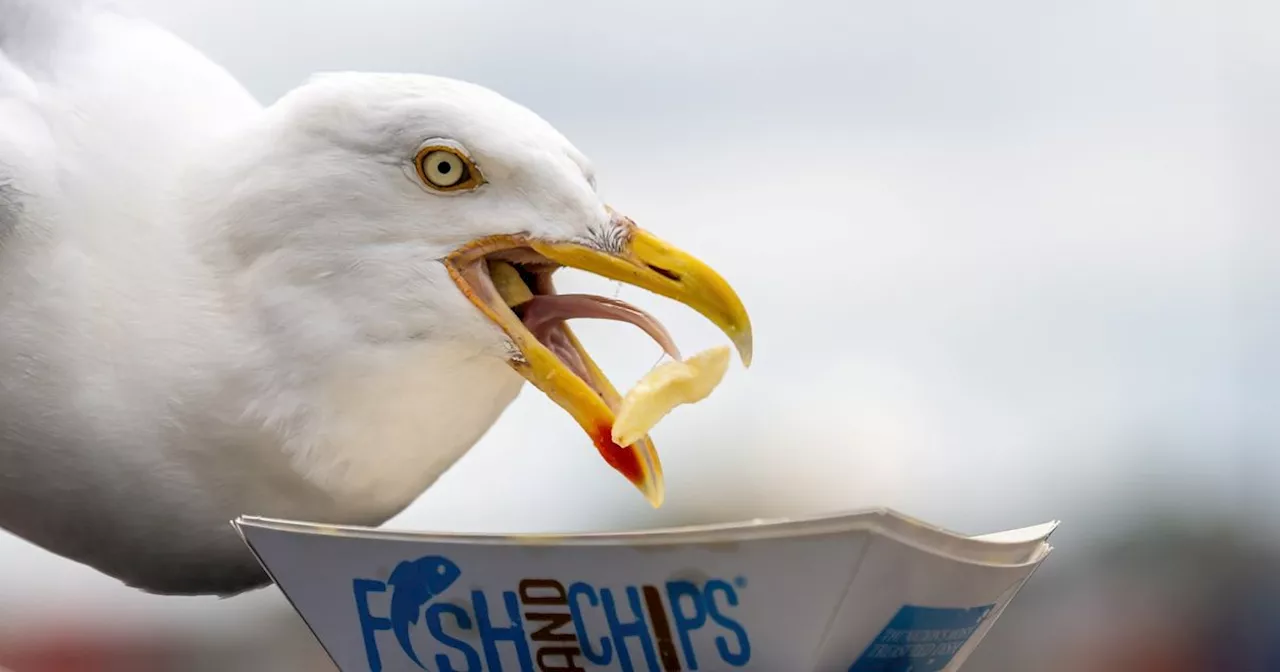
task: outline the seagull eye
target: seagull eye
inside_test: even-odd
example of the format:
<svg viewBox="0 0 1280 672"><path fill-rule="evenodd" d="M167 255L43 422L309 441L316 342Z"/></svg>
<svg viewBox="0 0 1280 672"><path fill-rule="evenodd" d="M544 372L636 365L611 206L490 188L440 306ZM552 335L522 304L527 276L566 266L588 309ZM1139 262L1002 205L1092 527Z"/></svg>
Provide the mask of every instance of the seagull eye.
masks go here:
<svg viewBox="0 0 1280 672"><path fill-rule="evenodd" d="M419 152L415 163L420 178L429 186L438 190L451 191L474 188L482 182L476 167L469 159L453 148L435 146L422 148Z"/></svg>
<svg viewBox="0 0 1280 672"><path fill-rule="evenodd" d="M438 150L428 153L423 160L424 171L429 182L438 187L451 187L463 179L466 169L460 158L452 153L442 150Z"/></svg>

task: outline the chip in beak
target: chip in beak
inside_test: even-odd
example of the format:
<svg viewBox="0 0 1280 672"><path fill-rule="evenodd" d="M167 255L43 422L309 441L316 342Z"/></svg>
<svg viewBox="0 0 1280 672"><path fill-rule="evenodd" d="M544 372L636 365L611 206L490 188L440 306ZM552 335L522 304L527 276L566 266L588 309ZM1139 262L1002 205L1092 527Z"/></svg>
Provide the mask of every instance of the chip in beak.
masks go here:
<svg viewBox="0 0 1280 672"><path fill-rule="evenodd" d="M652 291L690 306L719 327L732 340L744 364L749 366L753 349L750 321L740 299L724 279L700 261L623 219L626 238L614 252L580 243L543 241L521 236L504 236L482 239L465 246L446 258L446 266L463 293L507 334L518 353L509 360L512 367L567 411L589 435L603 458L638 488L655 508L665 499L661 463L648 435L627 446L618 446L610 436L621 397L564 322L579 317L627 321L644 329L674 357L680 356L662 325L642 311L619 301L593 296L556 294L550 276L559 267L572 267Z"/></svg>

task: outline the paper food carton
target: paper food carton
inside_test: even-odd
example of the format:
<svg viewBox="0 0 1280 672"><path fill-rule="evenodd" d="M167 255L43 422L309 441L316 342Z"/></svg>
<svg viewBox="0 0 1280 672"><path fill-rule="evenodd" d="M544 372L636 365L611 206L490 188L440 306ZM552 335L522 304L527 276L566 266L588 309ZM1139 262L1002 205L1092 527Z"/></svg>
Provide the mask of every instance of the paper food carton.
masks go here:
<svg viewBox="0 0 1280 672"><path fill-rule="evenodd" d="M957 670L1052 548L1045 542L1057 523L979 537L959 536L885 509L837 516L613 534L539 535L477 535L399 532L245 517L234 522L241 535L341 670L353 671L724 670L878 672L925 672Z"/></svg>

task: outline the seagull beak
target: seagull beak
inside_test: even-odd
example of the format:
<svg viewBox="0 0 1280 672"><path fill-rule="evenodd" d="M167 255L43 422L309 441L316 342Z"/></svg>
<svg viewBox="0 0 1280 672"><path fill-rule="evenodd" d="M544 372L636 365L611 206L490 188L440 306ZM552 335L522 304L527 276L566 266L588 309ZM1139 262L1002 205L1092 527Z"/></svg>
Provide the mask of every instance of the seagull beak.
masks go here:
<svg viewBox="0 0 1280 672"><path fill-rule="evenodd" d="M521 354L510 361L513 368L565 410L585 429L605 461L637 487L654 507L660 506L664 498L662 467L651 440L647 436L626 447L613 443L611 433L621 396L568 328L561 323L553 331L534 334L516 312L521 312L520 299L494 285L491 277L479 270L485 264L475 263L476 251L463 248L445 263L464 292L505 331ZM544 241L518 237L477 241L476 249L491 256L494 250L526 250L523 260L534 259L530 269L542 264L575 268L646 289L687 305L717 325L734 344L745 366L749 366L752 352L752 333L749 318L739 297L721 276L697 259L625 220L627 235L623 243L609 251L580 243ZM529 273L532 294L555 294L548 274Z"/></svg>
<svg viewBox="0 0 1280 672"><path fill-rule="evenodd" d="M728 283L710 267L692 256L642 229L633 228L631 236L621 251L615 254L575 243L550 243L531 241L529 247L551 261L646 289L689 306L717 325L734 344L744 365L750 366L752 354L752 331L748 315L740 299Z"/></svg>

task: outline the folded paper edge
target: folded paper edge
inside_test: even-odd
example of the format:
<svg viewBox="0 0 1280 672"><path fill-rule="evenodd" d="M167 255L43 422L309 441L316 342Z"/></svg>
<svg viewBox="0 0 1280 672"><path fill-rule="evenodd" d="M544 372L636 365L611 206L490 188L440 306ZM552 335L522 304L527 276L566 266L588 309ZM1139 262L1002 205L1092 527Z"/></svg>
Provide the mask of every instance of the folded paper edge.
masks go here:
<svg viewBox="0 0 1280 672"><path fill-rule="evenodd" d="M1043 556L1047 542L1042 539L1021 540L1017 543L983 541L944 530L888 510L868 514L752 525L636 532L551 535L447 534L392 532L369 528L336 526L245 516L231 522L246 543L255 532L316 536L338 536L346 539L460 545L524 547L537 546L567 549L606 546L646 546L719 545L783 539L816 538L862 532L876 534L929 554L967 565L994 567L1020 567L1032 564ZM1008 552L1015 547L1026 547L1016 560L998 560L989 558L991 550Z"/></svg>
<svg viewBox="0 0 1280 672"><path fill-rule="evenodd" d="M1024 545L1047 539L1060 523L1056 520L1017 529L974 536L955 532L888 508L876 508L798 518L756 519L723 523L624 531L548 533L462 533L433 530L417 531L310 522L243 514L231 522L244 537L243 528L258 528L295 533L420 542L492 545L543 545L564 546L673 544L678 543L718 543L762 539L818 536L862 530L892 528L905 525L932 536L942 537L961 543L976 543L987 546Z"/></svg>
<svg viewBox="0 0 1280 672"><path fill-rule="evenodd" d="M271 580L271 584L286 600L293 611L303 623L329 659L334 665L336 669L341 670L341 666L338 660L325 641L314 628L302 609L300 609L288 592L283 587L277 579L275 574L254 545L251 539L246 535L238 521L231 521L232 526Z"/></svg>

